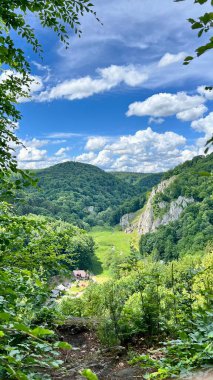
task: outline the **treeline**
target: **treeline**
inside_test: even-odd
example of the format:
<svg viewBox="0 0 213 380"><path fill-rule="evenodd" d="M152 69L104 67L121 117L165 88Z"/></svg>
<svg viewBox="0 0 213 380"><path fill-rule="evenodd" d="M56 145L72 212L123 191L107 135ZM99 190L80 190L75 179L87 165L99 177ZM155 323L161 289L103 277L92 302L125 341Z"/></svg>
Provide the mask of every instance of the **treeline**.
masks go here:
<svg viewBox="0 0 213 380"><path fill-rule="evenodd" d="M52 217L74 224L82 228L89 228L90 226L115 224L119 222L118 217L123 211L123 213L136 211L137 207L140 208L141 203L140 199L143 194L160 181L161 174L121 173L107 173L100 169L94 166L75 162L66 162L46 169L33 172L38 181L38 186L28 188L19 192L19 200L16 204L16 210L19 215L25 215L30 213ZM133 202L132 198L136 199Z"/></svg>
<svg viewBox="0 0 213 380"><path fill-rule="evenodd" d="M195 174L201 174L199 175L211 173L213 169L213 153L209 154L210 155L204 156L200 155L195 157L191 160L186 161L182 164L176 166L175 168L168 171L163 176L165 179L170 177L174 175L181 174L185 171L193 172Z"/></svg>

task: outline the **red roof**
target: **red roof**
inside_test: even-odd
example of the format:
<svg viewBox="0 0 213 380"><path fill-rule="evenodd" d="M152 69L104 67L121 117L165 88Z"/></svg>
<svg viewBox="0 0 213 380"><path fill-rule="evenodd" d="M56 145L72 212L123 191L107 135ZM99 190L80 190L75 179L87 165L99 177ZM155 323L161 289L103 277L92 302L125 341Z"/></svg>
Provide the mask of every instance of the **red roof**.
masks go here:
<svg viewBox="0 0 213 380"><path fill-rule="evenodd" d="M82 270L74 270L73 273L75 277L86 278L90 277L89 276L86 271Z"/></svg>

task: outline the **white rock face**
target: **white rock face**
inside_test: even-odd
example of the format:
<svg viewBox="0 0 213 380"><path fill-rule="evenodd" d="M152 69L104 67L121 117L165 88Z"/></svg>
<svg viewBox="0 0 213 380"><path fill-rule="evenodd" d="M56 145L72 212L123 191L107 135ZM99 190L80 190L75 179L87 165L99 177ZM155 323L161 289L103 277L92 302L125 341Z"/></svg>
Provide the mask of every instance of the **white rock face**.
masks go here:
<svg viewBox="0 0 213 380"><path fill-rule="evenodd" d="M125 230L126 229L130 226L131 222L134 217L135 213L128 213L130 214L126 214L121 217L120 222L120 226L123 227L121 228Z"/></svg>
<svg viewBox="0 0 213 380"><path fill-rule="evenodd" d="M169 204L169 208L162 217L154 218L153 200L156 194L164 192L166 188L167 188L173 183L177 176L174 176L166 180L163 181L154 188L153 189L146 204L145 209L141 216L137 225L128 226L126 230L127 233L131 232L136 229L137 229L140 235L145 234L150 232L154 232L159 226L163 225L167 225L169 222L177 220L182 212L190 203L194 202L193 198L188 198L180 196ZM166 202L160 202L158 205L160 209L166 208L167 204Z"/></svg>
<svg viewBox="0 0 213 380"><path fill-rule="evenodd" d="M182 212L190 203L194 202L194 199L192 198L187 198L180 196L178 198L170 203L170 207L168 211L168 212L165 213L162 218L158 218L153 221L150 232L154 231L161 225L167 225L169 222L174 221L178 219Z"/></svg>

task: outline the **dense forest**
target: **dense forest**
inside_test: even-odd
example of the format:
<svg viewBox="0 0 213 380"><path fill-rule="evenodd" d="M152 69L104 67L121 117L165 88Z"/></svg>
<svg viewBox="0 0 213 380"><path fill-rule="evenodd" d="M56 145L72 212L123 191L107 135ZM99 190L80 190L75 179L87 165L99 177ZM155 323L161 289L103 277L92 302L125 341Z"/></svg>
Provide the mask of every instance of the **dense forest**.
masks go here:
<svg viewBox="0 0 213 380"><path fill-rule="evenodd" d="M16 208L19 215L24 215L30 213L41 215L54 217L77 225L83 228L88 228L89 226L109 224L117 224L119 217L123 213L128 212L135 211L140 208L143 201L144 194L160 181L162 174L122 173L107 173L97 167L91 165L74 162L66 162L42 170L38 170L33 173L38 182L37 187L27 188L18 194L20 199ZM122 213L119 209L124 202Z"/></svg>

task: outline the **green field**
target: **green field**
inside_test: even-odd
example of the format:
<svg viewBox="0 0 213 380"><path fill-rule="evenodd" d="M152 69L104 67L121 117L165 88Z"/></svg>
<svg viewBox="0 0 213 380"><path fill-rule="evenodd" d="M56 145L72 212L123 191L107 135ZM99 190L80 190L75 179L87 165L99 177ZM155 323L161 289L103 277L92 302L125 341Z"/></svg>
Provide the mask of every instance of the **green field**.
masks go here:
<svg viewBox="0 0 213 380"><path fill-rule="evenodd" d="M117 228L113 228L103 229L96 227L90 233L94 240L96 244L95 252L96 254L97 260L94 264L93 271L97 276L97 280L101 281L110 276L109 266L112 258L124 258L128 256L130 252L130 243L133 243L134 245L138 245L138 238L136 233L128 234L122 231Z"/></svg>

